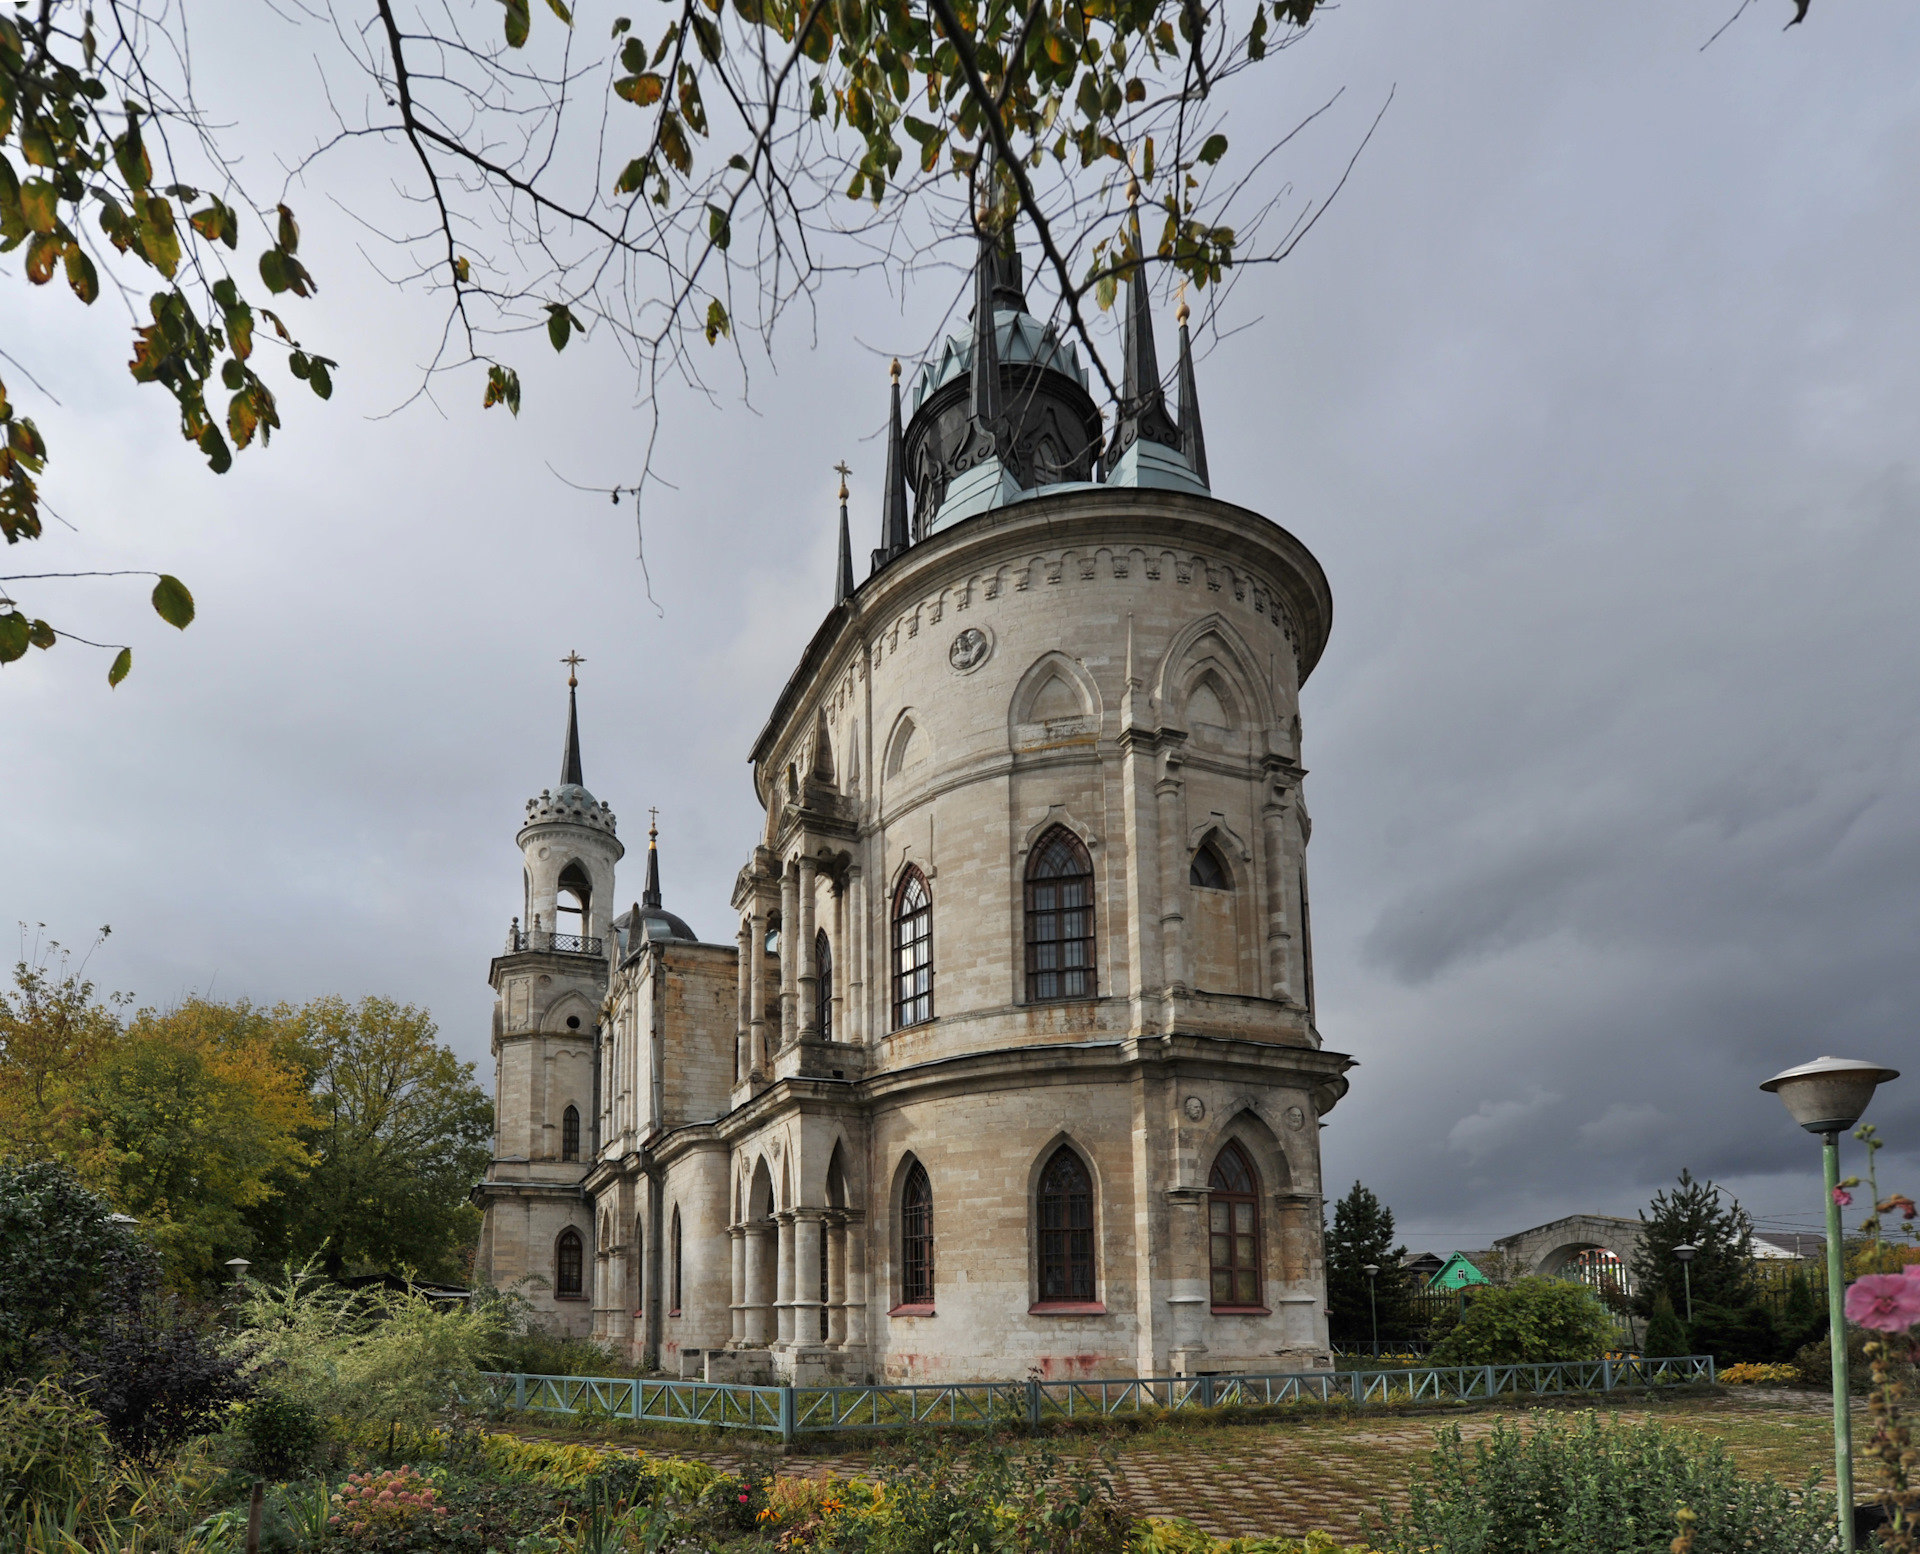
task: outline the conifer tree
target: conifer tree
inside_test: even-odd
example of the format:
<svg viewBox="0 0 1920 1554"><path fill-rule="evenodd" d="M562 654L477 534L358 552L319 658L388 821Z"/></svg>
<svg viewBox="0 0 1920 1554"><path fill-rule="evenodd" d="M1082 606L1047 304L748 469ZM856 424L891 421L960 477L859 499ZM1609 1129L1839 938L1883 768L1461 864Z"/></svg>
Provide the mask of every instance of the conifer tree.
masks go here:
<svg viewBox="0 0 1920 1554"><path fill-rule="evenodd" d="M1679 1318L1670 1299L1663 1289L1655 1297L1642 1353L1648 1358L1682 1357L1691 1352L1686 1328Z"/></svg>
<svg viewBox="0 0 1920 1554"><path fill-rule="evenodd" d="M1326 1235L1326 1252L1330 1332L1335 1341L1345 1344L1366 1343L1372 1337L1374 1313L1365 1267L1372 1264L1380 1269L1372 1282L1371 1297L1377 1305L1378 1329L1381 1339L1409 1337L1410 1320L1409 1283L1401 1262L1407 1248L1395 1245L1393 1212L1370 1190L1357 1181L1350 1193L1335 1206L1332 1225Z"/></svg>
<svg viewBox="0 0 1920 1554"><path fill-rule="evenodd" d="M1689 1280L1693 1307L1715 1306L1734 1311L1748 1304L1752 1291L1751 1221L1745 1210L1716 1183L1694 1179L1684 1168L1674 1189L1658 1192L1642 1217L1641 1243L1630 1264L1635 1311L1650 1317L1662 1292L1678 1311L1685 1308ZM1686 1274L1672 1249L1686 1243L1699 1248Z"/></svg>

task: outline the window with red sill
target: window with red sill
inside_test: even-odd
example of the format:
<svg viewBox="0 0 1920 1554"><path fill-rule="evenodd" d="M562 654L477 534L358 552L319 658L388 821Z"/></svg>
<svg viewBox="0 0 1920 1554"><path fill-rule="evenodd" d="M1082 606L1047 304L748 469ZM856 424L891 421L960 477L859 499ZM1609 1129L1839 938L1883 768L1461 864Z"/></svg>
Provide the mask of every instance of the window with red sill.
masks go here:
<svg viewBox="0 0 1920 1554"><path fill-rule="evenodd" d="M1061 1145L1042 1172L1037 1197L1039 1233L1039 1305L1088 1305L1095 1301L1095 1272L1092 1179L1086 1164L1070 1146Z"/></svg>

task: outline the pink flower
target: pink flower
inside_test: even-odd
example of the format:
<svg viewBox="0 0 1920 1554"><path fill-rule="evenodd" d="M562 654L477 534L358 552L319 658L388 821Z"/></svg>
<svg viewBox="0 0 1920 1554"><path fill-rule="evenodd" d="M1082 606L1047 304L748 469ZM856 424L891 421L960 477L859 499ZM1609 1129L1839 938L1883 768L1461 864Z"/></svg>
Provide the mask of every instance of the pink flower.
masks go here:
<svg viewBox="0 0 1920 1554"><path fill-rule="evenodd" d="M1852 1195L1842 1187L1834 1187L1833 1192L1834 1203L1843 1208L1848 1207L1853 1203Z"/></svg>
<svg viewBox="0 0 1920 1554"><path fill-rule="evenodd" d="M1848 1319L1858 1325L1885 1332L1901 1332L1920 1322L1920 1281L1903 1275L1869 1275L1856 1280L1846 1291L1845 1312Z"/></svg>

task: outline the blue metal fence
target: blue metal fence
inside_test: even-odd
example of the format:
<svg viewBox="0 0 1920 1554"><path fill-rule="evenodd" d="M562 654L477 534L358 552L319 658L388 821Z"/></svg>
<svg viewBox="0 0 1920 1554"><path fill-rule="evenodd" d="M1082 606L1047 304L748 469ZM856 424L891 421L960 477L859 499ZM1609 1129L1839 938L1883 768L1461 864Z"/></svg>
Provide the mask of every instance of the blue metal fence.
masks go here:
<svg viewBox="0 0 1920 1554"><path fill-rule="evenodd" d="M1035 1427L1051 1419L1132 1415L1194 1408L1257 1407L1310 1401L1367 1404L1561 1396L1715 1380L1712 1356L1649 1359L1633 1358L1554 1363L1129 1379L816 1387L767 1386L681 1381L489 1373L490 1403L508 1409L767 1432L789 1441L799 1434L894 1429L929 1425L990 1427L1019 1421Z"/></svg>

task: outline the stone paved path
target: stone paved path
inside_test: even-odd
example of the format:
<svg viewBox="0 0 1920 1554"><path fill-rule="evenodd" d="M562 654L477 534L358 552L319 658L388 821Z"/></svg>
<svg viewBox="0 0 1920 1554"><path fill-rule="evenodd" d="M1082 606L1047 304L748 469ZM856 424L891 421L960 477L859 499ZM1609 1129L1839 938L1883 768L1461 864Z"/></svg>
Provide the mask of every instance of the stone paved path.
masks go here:
<svg viewBox="0 0 1920 1554"><path fill-rule="evenodd" d="M1301 1536L1317 1528L1358 1541L1363 1513L1375 1512L1382 1498L1403 1509L1412 1469L1427 1456L1436 1429L1457 1422L1468 1440L1486 1435L1499 1418L1528 1417L1506 1410L1369 1418L1364 1416L1201 1429L1164 1428L1114 1440L1116 1484L1140 1514L1185 1517L1216 1536ZM1658 1405L1626 1405L1608 1411L1625 1422L1656 1416L1668 1424L1721 1438L1742 1468L1798 1482L1809 1465L1830 1464L1829 1404L1824 1395L1759 1390ZM778 1472L809 1477L862 1475L872 1466L867 1452L779 1458ZM745 1459L740 1452L672 1446L661 1450L738 1471ZM1098 1444L1081 1438L1055 1442L1062 1451L1090 1451Z"/></svg>

